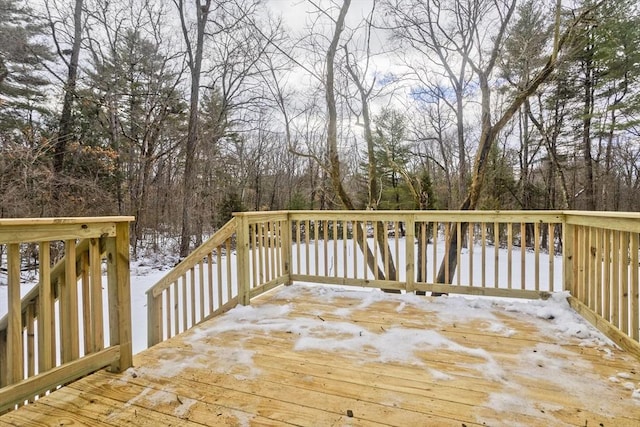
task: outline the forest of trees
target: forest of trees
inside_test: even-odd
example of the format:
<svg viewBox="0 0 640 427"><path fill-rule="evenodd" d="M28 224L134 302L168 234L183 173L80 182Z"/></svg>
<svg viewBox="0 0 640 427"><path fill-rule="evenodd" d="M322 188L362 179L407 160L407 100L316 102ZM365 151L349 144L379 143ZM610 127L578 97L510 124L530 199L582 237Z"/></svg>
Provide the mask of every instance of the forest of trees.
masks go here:
<svg viewBox="0 0 640 427"><path fill-rule="evenodd" d="M640 210L640 14L636 0L262 0L38 0L0 0L0 217L136 215L131 234L134 254L140 241L171 235L182 255L229 219L232 211L294 209L533 209Z"/></svg>

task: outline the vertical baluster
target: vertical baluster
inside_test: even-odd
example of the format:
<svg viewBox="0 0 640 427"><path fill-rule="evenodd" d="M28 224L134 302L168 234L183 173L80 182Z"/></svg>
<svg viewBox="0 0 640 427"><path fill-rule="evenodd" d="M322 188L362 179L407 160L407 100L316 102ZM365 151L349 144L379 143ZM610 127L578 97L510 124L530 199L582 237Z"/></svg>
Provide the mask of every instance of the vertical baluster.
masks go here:
<svg viewBox="0 0 640 427"><path fill-rule="evenodd" d="M602 275L603 265L602 256L603 234L603 229L598 227L595 231L595 258L594 262L595 266L594 284L594 293L595 297L594 301L595 311L602 316L603 312L603 292L603 282Z"/></svg>
<svg viewBox="0 0 640 427"><path fill-rule="evenodd" d="M171 330L172 322L171 315L172 311L171 298L171 286L163 291L165 296L166 316L166 339L172 338L172 328ZM159 339L162 341L163 337L161 333Z"/></svg>
<svg viewBox="0 0 640 427"><path fill-rule="evenodd" d="M329 277L328 264L328 225L329 221L325 220L322 221L323 231L323 246L324 260L323 265L324 263L324 268L323 273L325 277Z"/></svg>
<svg viewBox="0 0 640 427"><path fill-rule="evenodd" d="M512 289L513 275L513 231L513 223L509 222L507 225L507 283L508 289Z"/></svg>
<svg viewBox="0 0 640 427"><path fill-rule="evenodd" d="M31 377L35 375L35 320L35 313L36 303L37 302L33 301L28 304L26 308L25 319L27 347L27 352L26 356L27 362L27 377Z"/></svg>
<svg viewBox="0 0 640 427"><path fill-rule="evenodd" d="M554 292L556 291L554 273L555 244L555 224L549 223L548 226L548 245L549 261L548 265L549 271L548 270L549 282L549 291Z"/></svg>
<svg viewBox="0 0 640 427"><path fill-rule="evenodd" d="M630 291L631 299L631 331L630 336L636 341L640 341L640 299L639 270L639 235L636 231L631 234L630 251L630 273L631 287Z"/></svg>
<svg viewBox="0 0 640 427"><path fill-rule="evenodd" d="M338 232L339 228L338 224L338 220L333 220L332 224L333 226L333 231L332 235L333 241L333 261L334 277L338 277L338 258L339 260L338 251ZM347 277L343 275L342 277Z"/></svg>
<svg viewBox="0 0 640 427"><path fill-rule="evenodd" d="M7 245L8 293L8 317L7 340L8 351L7 354L7 384L13 384L23 379L24 368L22 331L20 281L20 252L19 245L11 243Z"/></svg>
<svg viewBox="0 0 640 427"><path fill-rule="evenodd" d="M373 243L374 267L373 272L374 280L379 279L379 256L378 233L378 221L372 221L373 235Z"/></svg>
<svg viewBox="0 0 640 427"><path fill-rule="evenodd" d="M274 247L276 252L275 271L275 277L281 278L283 271L282 265L283 263L283 234L282 221L277 221L275 224L276 230L275 237L275 242ZM290 246L289 242L286 243Z"/></svg>
<svg viewBox="0 0 640 427"><path fill-rule="evenodd" d="M612 259L612 242L613 236L611 230L603 230L604 236L603 238L604 242L604 257L603 264L604 262L603 282L603 316L606 321L611 321L611 281L612 271L611 267Z"/></svg>
<svg viewBox="0 0 640 427"><path fill-rule="evenodd" d="M54 296L53 296L50 272L51 263L50 256L50 242L41 242L39 246L39 269L40 287L38 325L38 330L39 372L45 372L51 369L55 365L54 330Z"/></svg>
<svg viewBox="0 0 640 427"><path fill-rule="evenodd" d="M620 329L627 335L629 335L629 290L629 253L630 237L629 232L626 231L621 233L621 255L620 259L621 277L621 291L620 293L621 299L620 303L621 311Z"/></svg>
<svg viewBox="0 0 640 427"><path fill-rule="evenodd" d="M620 232L616 230L613 235L613 245L612 249L613 255L612 272L613 270L611 289L611 301L612 305L611 316L611 321L616 327L620 327L620 319L619 317L620 313L619 309L620 305L620 260Z"/></svg>
<svg viewBox="0 0 640 427"><path fill-rule="evenodd" d="M60 309L61 307L62 328L61 332L63 363L66 363L75 360L79 357L79 339L78 316L78 296L77 292L76 253L74 240L67 240L65 243L65 278L62 291Z"/></svg>
<svg viewBox="0 0 640 427"><path fill-rule="evenodd" d="M432 270L432 283L437 283L437 265L438 259L437 255L438 241L438 222L434 220L433 224L432 235L433 247Z"/></svg>
<svg viewBox="0 0 640 427"><path fill-rule="evenodd" d="M474 239L475 223L468 223L468 229L467 233L468 237L468 251L469 257L468 255L469 263L469 280L468 284L472 287L474 286Z"/></svg>
<svg viewBox="0 0 640 427"><path fill-rule="evenodd" d="M227 278L227 290L228 302L233 298L233 292L232 288L233 284L233 278L231 260L231 239L226 239L226 256Z"/></svg>
<svg viewBox="0 0 640 427"><path fill-rule="evenodd" d="M395 221L393 226L394 228L394 235L393 239L394 243L395 255L394 259L395 259L396 270L398 271L398 275L397 280L400 280L399 273L401 269L403 262L400 258L399 252L400 242L400 227L399 229L400 221Z"/></svg>
<svg viewBox="0 0 640 427"><path fill-rule="evenodd" d="M93 350L93 332L94 328L92 323L93 319L91 309L90 275L89 258L88 250L80 254L80 273L82 296L82 310L83 328L84 354L90 354Z"/></svg>
<svg viewBox="0 0 640 427"><path fill-rule="evenodd" d="M481 225L481 260L482 258L481 267L481 286L486 288L486 223L482 222Z"/></svg>
<svg viewBox="0 0 640 427"><path fill-rule="evenodd" d="M273 241L272 243L273 225L271 221L264 222L265 226L264 232L265 234L265 280L263 283L269 282L272 278L272 270L273 264L272 249Z"/></svg>
<svg viewBox="0 0 640 427"><path fill-rule="evenodd" d="M266 245L264 241L265 237L264 232L264 228L263 224L256 224L257 237L258 241L258 254L259 282L257 282L257 286L265 283L265 273L264 252L264 248Z"/></svg>
<svg viewBox="0 0 640 427"><path fill-rule="evenodd" d="M448 244L449 246L452 242L450 240L450 224L451 223L447 222L444 224L445 230L445 251L444 255L445 263L445 283L448 284L450 283L449 274L449 265L450 261L449 256L449 249Z"/></svg>
<svg viewBox="0 0 640 427"><path fill-rule="evenodd" d="M313 220L313 230L314 252L314 270L313 275L320 276L319 263L319 256L320 258L319 249L319 225L321 221L317 220Z"/></svg>
<svg viewBox="0 0 640 427"><path fill-rule="evenodd" d="M218 308L224 304L223 295L222 290L223 292L223 276L222 269L223 265L222 258L222 244L216 248L216 257L217 261L216 265L217 275L217 284ZM230 295L228 295L228 299L230 299Z"/></svg>
<svg viewBox="0 0 640 427"><path fill-rule="evenodd" d="M209 303L207 316L211 314L214 310L214 289L213 266L213 259L212 254L210 251L207 255L207 280L209 300L208 301Z"/></svg>
<svg viewBox="0 0 640 427"><path fill-rule="evenodd" d="M191 322L189 328L196 324L196 277L195 266L190 268L189 272L190 276L190 302L189 306L190 312L190 318Z"/></svg>
<svg viewBox="0 0 640 427"><path fill-rule="evenodd" d="M390 264L389 241L388 223L383 221L383 238L384 252L383 257L384 263L383 261L384 274L389 280ZM400 270L399 269L399 265L398 267L396 263L396 271ZM400 277L395 277L394 280L400 280Z"/></svg>
<svg viewBox="0 0 640 427"><path fill-rule="evenodd" d="M296 226L296 266L295 273L299 275L300 273L301 275L301 266L302 262L301 255L301 248L302 244L301 237L301 221L299 220L295 222ZM306 253L306 248L305 251Z"/></svg>
<svg viewBox="0 0 640 427"><path fill-rule="evenodd" d="M342 220L342 229L343 251L343 273L342 277L347 278L349 277L348 272L348 249L347 245L348 237L348 232L347 227L348 229L347 221Z"/></svg>
<svg viewBox="0 0 640 427"><path fill-rule="evenodd" d="M100 251L100 241L94 238L89 240L89 263L90 301L92 317L91 323L93 340L92 345L92 351L96 352L104 349L104 319L103 304L102 281L102 273L101 269L102 261Z"/></svg>
<svg viewBox="0 0 640 427"><path fill-rule="evenodd" d="M182 327L181 332L182 332L188 329L188 289L189 285L186 271L181 277L182 289L182 305L181 309L182 313Z"/></svg>
<svg viewBox="0 0 640 427"><path fill-rule="evenodd" d="M499 258L500 236L500 225L498 222L494 222L494 288L500 288L499 277Z"/></svg>
<svg viewBox="0 0 640 427"><path fill-rule="evenodd" d="M425 221L420 222L419 257L421 262L418 267L420 274L420 282L427 283L426 275L427 276L426 264L427 265L426 259L427 251L427 241L428 223Z"/></svg>
<svg viewBox="0 0 640 427"><path fill-rule="evenodd" d="M260 282L258 280L258 266L257 262L258 258L258 235L257 237L258 224L249 225L249 236L250 248L249 253L250 259L250 264L252 272L251 276L252 286L255 287L260 285Z"/></svg>
<svg viewBox="0 0 640 427"><path fill-rule="evenodd" d="M457 286L461 285L461 275L462 253L462 223L458 222L456 226L456 240L457 255L456 272Z"/></svg>
<svg viewBox="0 0 640 427"><path fill-rule="evenodd" d="M521 243L520 241L521 251L521 270L520 285L520 289L526 289L526 233L527 235L526 228L526 224L521 221L520 225Z"/></svg>
<svg viewBox="0 0 640 427"><path fill-rule="evenodd" d="M174 334L176 335L180 333L180 313L179 306L180 308L179 298L180 292L179 288L180 278L179 280L174 281L172 286L173 286L174 299L173 303L174 321Z"/></svg>
<svg viewBox="0 0 640 427"><path fill-rule="evenodd" d="M353 252L353 278L358 278L358 264L359 264L357 260L358 256L357 242L359 231L359 225L357 221L352 221L352 230Z"/></svg>
<svg viewBox="0 0 640 427"><path fill-rule="evenodd" d="M534 224L534 248L535 268L534 279L535 281L534 288L536 291L540 291L540 224L537 220Z"/></svg>
<svg viewBox="0 0 640 427"><path fill-rule="evenodd" d="M304 221L304 256L305 260L304 267L305 274L311 274L311 263L309 260L309 256L310 256L309 252L311 252L311 224L308 219Z"/></svg>
<svg viewBox="0 0 640 427"><path fill-rule="evenodd" d="M199 259L198 266L199 273L198 277L199 281L199 315L198 322L202 321L205 316L205 291L204 268L204 264L203 259Z"/></svg>

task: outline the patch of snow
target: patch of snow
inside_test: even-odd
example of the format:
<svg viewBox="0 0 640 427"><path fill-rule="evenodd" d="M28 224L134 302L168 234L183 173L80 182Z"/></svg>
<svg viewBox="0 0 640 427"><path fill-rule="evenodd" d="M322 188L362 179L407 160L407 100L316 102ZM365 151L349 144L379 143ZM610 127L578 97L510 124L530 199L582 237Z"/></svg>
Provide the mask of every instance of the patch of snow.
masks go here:
<svg viewBox="0 0 640 427"><path fill-rule="evenodd" d="M176 416L183 419L187 417L191 407L195 404L197 403L197 401L193 399L184 397L180 397L179 400L181 402L179 406L175 408L174 413Z"/></svg>
<svg viewBox="0 0 640 427"><path fill-rule="evenodd" d="M434 369L429 369L429 372L432 377L435 381L448 381L453 379L453 377L441 371Z"/></svg>

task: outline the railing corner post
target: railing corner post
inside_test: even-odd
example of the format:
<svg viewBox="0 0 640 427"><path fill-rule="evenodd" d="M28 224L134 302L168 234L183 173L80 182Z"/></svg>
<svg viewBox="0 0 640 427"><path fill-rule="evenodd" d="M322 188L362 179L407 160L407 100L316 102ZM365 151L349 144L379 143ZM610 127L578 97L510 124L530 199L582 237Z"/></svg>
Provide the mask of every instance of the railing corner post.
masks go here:
<svg viewBox="0 0 640 427"><path fill-rule="evenodd" d="M109 317L110 341L111 345L120 345L120 358L111 365L111 372L121 372L132 366L132 339L130 281L129 236L129 222L117 222L116 227L116 236L111 238L107 239L107 268L109 295Z"/></svg>
<svg viewBox="0 0 640 427"><path fill-rule="evenodd" d="M248 217L245 215L241 214L235 217L239 222L237 229L237 254L238 302L242 305L250 305L250 300L249 266L250 265L249 254L249 230Z"/></svg>

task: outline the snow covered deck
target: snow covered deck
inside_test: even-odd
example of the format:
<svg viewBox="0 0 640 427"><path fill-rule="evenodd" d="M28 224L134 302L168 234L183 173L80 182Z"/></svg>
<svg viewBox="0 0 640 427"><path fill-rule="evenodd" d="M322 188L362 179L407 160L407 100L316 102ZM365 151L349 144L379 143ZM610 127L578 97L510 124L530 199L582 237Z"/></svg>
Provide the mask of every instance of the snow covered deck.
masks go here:
<svg viewBox="0 0 640 427"><path fill-rule="evenodd" d="M640 361L615 347L570 308L560 293L545 301L497 300L456 297L429 298L409 294L395 295L374 291L345 290L333 287L296 284L254 298L250 306L238 307L134 356L134 367L118 375L102 371L75 382L33 403L0 417L0 425L150 425L296 425L319 426L342 425L442 425L463 426L486 425L517 425L640 426Z"/></svg>

